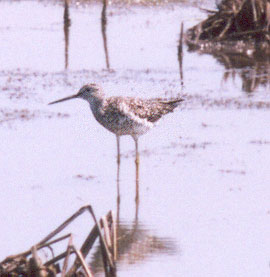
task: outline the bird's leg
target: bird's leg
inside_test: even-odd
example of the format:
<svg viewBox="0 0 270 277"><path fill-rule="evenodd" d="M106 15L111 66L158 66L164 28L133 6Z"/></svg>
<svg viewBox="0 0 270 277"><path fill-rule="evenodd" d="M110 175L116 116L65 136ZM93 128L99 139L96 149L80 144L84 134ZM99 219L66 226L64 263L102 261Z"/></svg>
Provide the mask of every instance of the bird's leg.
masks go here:
<svg viewBox="0 0 270 277"><path fill-rule="evenodd" d="M135 146L136 156L135 160L136 170L136 196L135 200L137 204L139 200L139 160L138 143L138 139L137 137L133 137L133 138L135 142Z"/></svg>
<svg viewBox="0 0 270 277"><path fill-rule="evenodd" d="M117 140L117 206L119 206L120 202L120 137L118 136L116 136Z"/></svg>
<svg viewBox="0 0 270 277"><path fill-rule="evenodd" d="M117 164L120 164L120 138L117 134L116 136L117 140Z"/></svg>
<svg viewBox="0 0 270 277"><path fill-rule="evenodd" d="M138 144L138 138L136 137L134 137L135 145L136 156L135 160L135 164L138 165L139 165L139 159Z"/></svg>

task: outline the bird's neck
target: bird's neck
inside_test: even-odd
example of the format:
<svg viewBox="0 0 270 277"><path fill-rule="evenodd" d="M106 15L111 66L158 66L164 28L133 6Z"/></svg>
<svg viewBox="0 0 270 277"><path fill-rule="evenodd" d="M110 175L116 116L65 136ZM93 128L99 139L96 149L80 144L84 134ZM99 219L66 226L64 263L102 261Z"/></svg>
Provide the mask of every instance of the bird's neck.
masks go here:
<svg viewBox="0 0 270 277"><path fill-rule="evenodd" d="M84 100L87 100L89 103L92 111L95 115L95 113L103 104L104 100L104 95L102 94L97 94L93 95L90 95L92 96Z"/></svg>

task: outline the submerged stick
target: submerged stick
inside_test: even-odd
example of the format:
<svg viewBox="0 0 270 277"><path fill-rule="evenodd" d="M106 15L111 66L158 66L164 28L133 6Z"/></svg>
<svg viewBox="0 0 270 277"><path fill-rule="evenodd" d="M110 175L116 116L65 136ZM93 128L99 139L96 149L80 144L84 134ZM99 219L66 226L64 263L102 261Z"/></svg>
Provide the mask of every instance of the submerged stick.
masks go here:
<svg viewBox="0 0 270 277"><path fill-rule="evenodd" d="M88 277L94 277L85 261L80 251L78 250L73 246L72 247L77 256L80 261L83 268Z"/></svg>
<svg viewBox="0 0 270 277"><path fill-rule="evenodd" d="M113 260L116 261L117 259L117 230L115 217L112 211L111 212L110 210L109 215L111 219L112 224L111 228L112 238L112 248Z"/></svg>
<svg viewBox="0 0 270 277"><path fill-rule="evenodd" d="M67 249L66 254L63 265L62 272L61 276L64 277L66 276L66 272L68 265L68 261L71 253L72 247L72 236L70 236Z"/></svg>
<svg viewBox="0 0 270 277"><path fill-rule="evenodd" d="M49 266L56 263L57 262L61 260L66 257L67 253L67 251L66 251L62 253L50 260L43 265L45 266ZM71 250L71 254L73 253Z"/></svg>
<svg viewBox="0 0 270 277"><path fill-rule="evenodd" d="M114 264L111 258L110 253L108 249L108 247L102 235L102 234L99 222L97 221L95 216L94 213L92 215L94 219L94 220L96 223L99 235L101 247L101 249L105 255L105 256L109 263L109 265L112 269L114 266Z"/></svg>
<svg viewBox="0 0 270 277"><path fill-rule="evenodd" d="M80 250L81 254L82 254L83 258L85 258L91 249L96 239L99 235L97 224L95 224L91 231L84 242ZM107 224L108 225L112 225L113 231L113 235L111 236L115 238L113 240L112 238L113 250L112 249L113 256L113 260L116 260L116 253L117 249L115 244L116 238L116 226L115 221L113 217L113 213L110 211L106 216L104 220L100 220L101 227L104 227L104 222L106 218ZM80 266L80 262L78 258L77 257L67 274L67 276L73 276Z"/></svg>
<svg viewBox="0 0 270 277"><path fill-rule="evenodd" d="M107 276L115 276L116 270L115 266L116 248L116 227L112 212L109 212L102 220L97 221L92 207L89 205L81 208L57 228L29 250L17 255L7 257L4 261L0 263L0 274L12 274L18 270L23 274L27 274L27 276L44 276L54 276L61 272L61 276L73 276L77 274L77 270L82 266L85 272L86 276L92 277L93 275L91 272L84 259L92 247L98 236L99 236L101 250L105 267L105 272ZM91 215L95 223L95 224L82 246L80 251L76 249L72 242L72 235L68 234L54 240L49 241L71 223L71 222L85 211L88 211ZM51 259L43 265L42 261L38 256L38 250L45 247L49 247L52 252L52 255L54 255L51 245L63 240L69 238L68 246L66 251ZM70 255L76 253L76 260L68 273L66 273L68 266ZM64 258L62 273L58 264L55 263ZM25 258L32 253L32 256L29 260ZM104 238L103 236L101 230L102 226L104 230Z"/></svg>
<svg viewBox="0 0 270 277"><path fill-rule="evenodd" d="M96 223L84 242L80 250L81 253L83 258L85 258L91 249L95 241L98 236L98 231ZM67 276L73 276L80 266L80 262L78 256L69 270L67 274Z"/></svg>
<svg viewBox="0 0 270 277"><path fill-rule="evenodd" d="M180 34L178 49L178 56L179 66L180 78L180 82L183 89L184 82L183 71L183 39L184 27L184 23L182 22L181 21Z"/></svg>
<svg viewBox="0 0 270 277"><path fill-rule="evenodd" d="M51 251L51 249L50 246L71 236L70 232L69 234L65 235L54 240L48 243L40 245L35 245L36 249L39 250L46 247L49 247ZM14 255L8 256L5 260L0 263L4 263L10 261L8 260L13 260L19 257L26 257L30 255L31 255L32 251L31 249L24 252Z"/></svg>
<svg viewBox="0 0 270 277"><path fill-rule="evenodd" d="M60 232L65 228L75 219L87 210L90 211L90 210L92 211L92 207L89 205L82 207L57 228L43 239L36 245L41 245L48 241L53 237ZM93 213L91 212L90 212L91 215Z"/></svg>
<svg viewBox="0 0 270 277"><path fill-rule="evenodd" d="M102 217L101 220L103 226L104 232L104 238L107 245L110 251L112 248L112 241L110 235L110 231L107 219L106 217Z"/></svg>

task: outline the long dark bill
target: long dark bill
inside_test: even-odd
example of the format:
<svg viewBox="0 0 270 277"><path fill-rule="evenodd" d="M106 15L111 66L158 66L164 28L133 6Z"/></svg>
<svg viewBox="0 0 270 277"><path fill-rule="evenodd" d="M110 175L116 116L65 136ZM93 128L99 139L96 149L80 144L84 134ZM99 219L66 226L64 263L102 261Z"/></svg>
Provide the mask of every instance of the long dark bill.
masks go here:
<svg viewBox="0 0 270 277"><path fill-rule="evenodd" d="M50 105L58 103L72 99L77 98L78 97L77 93L76 95L74 95L60 99L49 103L48 105Z"/></svg>

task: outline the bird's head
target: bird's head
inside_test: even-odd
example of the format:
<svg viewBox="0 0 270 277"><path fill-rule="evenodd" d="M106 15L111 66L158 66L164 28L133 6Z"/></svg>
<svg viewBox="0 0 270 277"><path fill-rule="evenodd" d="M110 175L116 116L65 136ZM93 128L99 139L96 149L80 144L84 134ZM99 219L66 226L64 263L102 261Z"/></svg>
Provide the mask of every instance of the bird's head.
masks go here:
<svg viewBox="0 0 270 277"><path fill-rule="evenodd" d="M90 83L92 84L87 84L80 88L80 89L77 94L73 95L57 100L50 103L48 104L50 105L73 99L76 98L82 98L82 99L90 101L92 97L94 97L102 94L102 90L100 86L94 83Z"/></svg>

